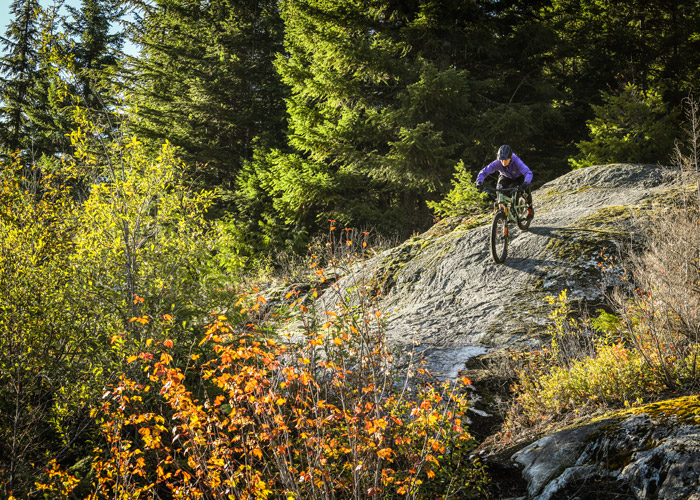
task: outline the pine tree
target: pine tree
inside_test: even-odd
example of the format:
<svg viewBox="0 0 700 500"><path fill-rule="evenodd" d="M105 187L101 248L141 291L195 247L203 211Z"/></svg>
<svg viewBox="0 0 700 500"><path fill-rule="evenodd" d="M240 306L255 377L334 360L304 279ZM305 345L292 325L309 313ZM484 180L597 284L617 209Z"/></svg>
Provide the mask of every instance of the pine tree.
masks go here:
<svg viewBox="0 0 700 500"><path fill-rule="evenodd" d="M125 14L121 0L82 0L80 10L70 6L66 6L71 16L65 23L65 31L72 38L73 44L68 53L73 56L73 62L78 71L79 82L82 105L100 111L106 111L111 99L109 87L120 59L120 54L126 35L116 27Z"/></svg>
<svg viewBox="0 0 700 500"><path fill-rule="evenodd" d="M27 110L30 105L30 93L37 77L37 40L39 36L38 16L41 10L38 0L13 0L10 11L13 18L2 41L6 54L0 59L2 100L0 111L0 137L4 154L10 153L16 150L31 150L32 143L29 131L30 125Z"/></svg>
<svg viewBox="0 0 700 500"><path fill-rule="evenodd" d="M140 116L139 128L142 134L154 138L165 137L181 148L185 159L200 166L200 182L211 187L217 186L229 194L242 163L252 158L254 146L279 145L285 126L283 88L273 66L274 55L282 49L282 24L275 0L215 0L208 2L177 0L156 0L151 8L145 12L138 41L143 48L142 57L136 64L134 93Z"/></svg>
<svg viewBox="0 0 700 500"><path fill-rule="evenodd" d="M68 136L73 125L68 105L61 90L64 85L62 79L65 67L61 62L65 49L65 41L63 36L58 30L58 26L61 19L59 15L59 5L54 5L41 11L39 16L41 28L38 40L38 52L36 77L28 95L31 105L25 108L33 139L34 151L48 156L69 151L70 143Z"/></svg>
<svg viewBox="0 0 700 500"><path fill-rule="evenodd" d="M472 146L473 95L469 73L456 67L469 58L457 57L461 30L475 30L480 20L480 10L468 8L471 2L398 2L306 0L281 3L285 27L285 54L278 57L277 64L282 80L292 90L286 106L290 119L288 139L289 151L274 151L247 173L257 179L241 178L241 183L256 197L241 200L245 210L253 205L270 220L259 222L265 227L290 234L314 234L330 219L338 220L340 224L376 228L382 232L405 235L428 226L432 218L424 202L447 187L453 167L464 152ZM268 196L273 209L259 207L260 192ZM450 14L462 9L458 23Z"/></svg>
<svg viewBox="0 0 700 500"><path fill-rule="evenodd" d="M667 162L673 150L674 138L678 136L678 113L667 109L658 93L653 91L642 91L632 84L627 84L618 94L606 93L602 97L604 105L594 105L595 118L586 122L590 132L590 139L576 144L581 153L571 162L575 169L593 165L619 162L636 163L660 163Z"/></svg>

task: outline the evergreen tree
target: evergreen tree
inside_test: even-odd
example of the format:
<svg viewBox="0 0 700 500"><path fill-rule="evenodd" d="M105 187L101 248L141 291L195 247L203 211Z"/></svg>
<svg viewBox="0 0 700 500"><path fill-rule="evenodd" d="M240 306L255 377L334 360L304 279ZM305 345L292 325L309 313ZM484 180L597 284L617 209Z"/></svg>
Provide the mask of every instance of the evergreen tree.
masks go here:
<svg viewBox="0 0 700 500"><path fill-rule="evenodd" d="M281 7L285 25L285 54L278 57L278 72L293 94L286 103L290 121L288 140L291 151L274 151L247 173L239 181L251 194L241 199L244 213L255 204L266 228L282 233L267 235L273 239L316 233L330 218L355 227L374 227L385 233L404 234L427 227L432 219L424 202L446 187L456 161L473 142L473 96L468 72L456 68L451 56L459 51L457 32L480 24L479 11L467 7L472 3L431 1L403 3L307 0L283 2ZM465 13L457 23L449 19L449 13L459 9ZM272 208L260 207L261 192L269 197ZM454 45L442 53L440 39ZM448 15L439 15L444 7Z"/></svg>
<svg viewBox="0 0 700 500"><path fill-rule="evenodd" d="M82 0L80 10L70 6L66 6L72 18L64 23L66 32L72 39L73 44L69 52L73 57L73 62L78 71L80 93L84 105L99 111L105 111L111 98L109 87L119 61L125 37L124 33L118 30L113 32L119 21L123 18L125 11L120 0Z"/></svg>
<svg viewBox="0 0 700 500"><path fill-rule="evenodd" d="M142 58L136 65L134 93L140 116L139 128L144 135L154 138L165 137L181 148L184 156L191 163L200 163L200 182L209 186L217 186L230 194L235 177L243 162L252 158L254 146L279 145L285 129L283 89L273 65L274 55L281 50L283 27L275 0L214 0L210 2L177 0L156 0L151 8L145 12L138 41L143 47Z"/></svg>
<svg viewBox="0 0 700 500"><path fill-rule="evenodd" d="M623 5L618 2L593 0L555 0L543 6L539 13L543 25L555 35L547 51L550 57L545 70L561 93L555 104L564 111L571 142L576 142L586 134L585 122L593 118L594 111L591 105L603 105L603 97L612 89L623 88L629 81L641 91L657 91L668 107L674 106L694 88L700 69L700 39L697 35L697 27L700 23L700 4L695 0L679 0L671 2L651 2L644 0L634 0Z"/></svg>
<svg viewBox="0 0 700 500"><path fill-rule="evenodd" d="M61 90L64 85L61 81L65 68L65 53L65 40L62 34L58 32L59 18L59 4L40 11L40 23L42 27L39 35L38 44L37 72L34 83L29 92L29 101L31 105L26 108L26 112L33 138L33 150L41 154L49 155L69 151L70 145L69 135L73 124L64 94Z"/></svg>
<svg viewBox="0 0 700 500"><path fill-rule="evenodd" d="M27 113L30 103L30 93L37 77L37 40L39 36L38 16L41 10L38 0L13 0L9 10L13 18L2 41L6 53L0 60L2 98L2 106L0 110L0 139L2 143L2 149L5 154L17 150L31 150L30 122Z"/></svg>
<svg viewBox="0 0 700 500"><path fill-rule="evenodd" d="M578 142L577 146L581 154L570 163L576 168L616 162L639 163L665 163L671 155L675 138L678 134L677 124L678 112L669 112L663 102L659 93L652 91L642 91L632 84L628 84L619 94L604 93L603 98L604 105L594 105L595 118L586 122L590 132L590 140Z"/></svg>

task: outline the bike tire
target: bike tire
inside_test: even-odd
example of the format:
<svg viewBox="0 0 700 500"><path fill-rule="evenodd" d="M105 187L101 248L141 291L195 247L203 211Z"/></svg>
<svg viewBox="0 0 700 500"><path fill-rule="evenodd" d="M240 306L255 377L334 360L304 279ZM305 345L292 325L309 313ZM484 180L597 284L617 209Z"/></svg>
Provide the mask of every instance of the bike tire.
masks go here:
<svg viewBox="0 0 700 500"><path fill-rule="evenodd" d="M490 241L491 255L494 261L499 264L504 262L507 256L508 244L508 230L507 217L502 211L498 211L494 216L492 224Z"/></svg>
<svg viewBox="0 0 700 500"><path fill-rule="evenodd" d="M532 218L527 219L527 212L528 198L525 193L519 191L516 195L514 204L516 208L516 216L518 228L526 232L529 229ZM534 207L532 210L532 214L534 217Z"/></svg>

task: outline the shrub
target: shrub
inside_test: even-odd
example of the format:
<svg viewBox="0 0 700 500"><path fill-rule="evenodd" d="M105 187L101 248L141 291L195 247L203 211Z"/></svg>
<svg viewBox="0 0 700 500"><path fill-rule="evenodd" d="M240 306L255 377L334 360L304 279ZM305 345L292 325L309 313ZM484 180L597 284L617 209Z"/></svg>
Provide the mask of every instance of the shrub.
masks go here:
<svg viewBox="0 0 700 500"><path fill-rule="evenodd" d="M619 406L641 401L661 391L666 387L650 368L645 359L638 351L619 344L599 344L594 357L573 361L569 367L554 366L549 372L536 381L521 382L519 400L529 423L535 423L542 413L554 413L573 412L585 407L605 405Z"/></svg>
<svg viewBox="0 0 700 500"><path fill-rule="evenodd" d="M429 498L482 496L486 480L482 465L468 456L475 445L465 426L467 402L458 382L434 383L425 371L415 366L407 377L400 379L384 336L384 315L375 308L376 285L359 274L351 284L328 283L323 269L316 269L320 284L328 287L327 295L319 298L316 288L304 293L293 289L287 295L290 336L279 330L277 337L264 336L262 326L251 322L238 328L220 314L209 327L191 359L173 358L173 341L147 342L148 348L127 360L136 368L131 374L147 373L146 381L124 374L93 412L101 426L104 445L97 449L91 465L95 498L109 495L132 499L148 494L176 498L264 498L309 499L348 498ZM52 468L40 487L49 495L74 486L75 478L59 468ZM241 301L239 313L245 315L269 306L262 296L249 296Z"/></svg>
<svg viewBox="0 0 700 500"><path fill-rule="evenodd" d="M574 414L584 409L592 410L604 406L622 406L646 399L669 387L655 368L656 356L642 351L617 339L606 337L594 338L587 328L589 324L569 318L570 308L565 289L558 297L548 297L547 301L554 307L549 317L553 323L547 328L552 340L550 348L534 353L516 355L525 360L523 366L518 372L518 381L515 386L516 396L509 412L507 425L514 428L533 425ZM609 326L613 322L606 312L595 324Z"/></svg>
<svg viewBox="0 0 700 500"><path fill-rule="evenodd" d="M444 199L438 202L428 201L427 205L438 217L464 216L475 215L484 210L487 206L487 195L478 191L473 182L471 173L466 170L464 163L461 160L456 166L452 182L452 190L448 193Z"/></svg>
<svg viewBox="0 0 700 500"><path fill-rule="evenodd" d="M614 296L616 312L622 320L630 340L648 361L654 365L669 386L676 387L688 384L696 384L700 375L697 354L700 337L700 230L700 217L696 211L679 209L655 216L647 226L648 244L644 252L630 259L630 271L638 288L631 294L618 293Z"/></svg>
<svg viewBox="0 0 700 500"><path fill-rule="evenodd" d="M603 104L599 106L592 105L596 117L586 123L590 131L590 140L576 144L580 152L579 157L569 160L573 167L578 168L615 162L638 163L653 163L664 161L672 152L674 139L677 128L677 113L668 111L663 103L661 95L653 91L643 91L630 83L618 94L603 94Z"/></svg>

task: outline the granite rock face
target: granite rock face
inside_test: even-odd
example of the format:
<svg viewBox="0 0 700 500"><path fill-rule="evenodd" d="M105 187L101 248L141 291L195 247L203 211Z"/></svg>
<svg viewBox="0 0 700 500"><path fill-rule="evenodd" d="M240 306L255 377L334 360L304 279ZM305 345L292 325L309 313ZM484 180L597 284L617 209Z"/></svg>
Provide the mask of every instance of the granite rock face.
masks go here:
<svg viewBox="0 0 700 500"><path fill-rule="evenodd" d="M367 267L379 274L384 274L384 296L379 307L389 314L388 337L393 344L418 350L427 360L434 374L444 377L454 376L469 358L496 348L519 343L534 343L531 333L540 331L547 315L544 298L568 288L570 298L594 304L601 303L603 292L619 278L619 270L614 267L603 272L597 263L617 254L619 249L633 239L632 230L636 217L643 217L644 210L654 208L656 201L672 195L672 177L662 166L617 164L576 170L542 186L533 193L536 214L529 231L514 230L505 264L495 264L489 254L490 218L485 218L479 227L466 229L464 224L442 229L439 224L429 231L377 256Z"/></svg>
<svg viewBox="0 0 700 500"><path fill-rule="evenodd" d="M683 500L700 498L700 425L699 398L695 396L667 401L576 428L564 430L540 439L513 455L512 459L522 467L522 473L528 483L528 498L535 500L550 500L564 498L622 498Z"/></svg>
<svg viewBox="0 0 700 500"><path fill-rule="evenodd" d="M425 358L431 372L439 377L454 377L472 358L507 347L535 347L546 341L542 335L550 310L544 299L567 289L569 298L594 307L604 302L603 293L620 282L622 271L615 263L624 248L644 241L640 223L653 210L663 210L677 197L679 188L672 173L660 166L619 164L578 169L540 187L533 193L536 216L528 232L515 229L505 263L495 265L489 253L490 215L477 221L442 221L430 230L374 257L352 275L375 278L381 291L379 309L388 315L387 340L400 351L414 351ZM551 434L526 447L499 465L518 480L518 486L508 491L520 499L700 499L700 398L674 400ZM349 276L337 281L339 290L352 288L354 279ZM527 492L519 482L521 473L527 484ZM333 299L326 297L324 307L331 307Z"/></svg>

